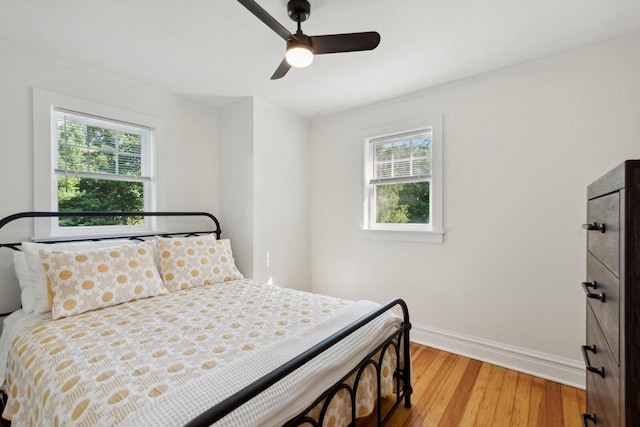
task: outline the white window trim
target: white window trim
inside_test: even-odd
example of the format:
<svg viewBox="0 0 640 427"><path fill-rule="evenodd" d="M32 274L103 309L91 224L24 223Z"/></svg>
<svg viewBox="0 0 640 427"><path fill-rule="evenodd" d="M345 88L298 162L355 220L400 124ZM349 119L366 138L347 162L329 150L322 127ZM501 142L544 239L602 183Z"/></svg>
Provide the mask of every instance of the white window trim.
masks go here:
<svg viewBox="0 0 640 427"><path fill-rule="evenodd" d="M362 221L360 237L367 239L393 240L438 243L442 243L444 234L443 213L443 133L442 126L443 120L440 114L409 120L405 120L371 129L364 130L359 133L359 140L362 141L364 168L363 180L364 180ZM430 224L396 224L374 225L370 224L371 194L369 179L372 175L369 153L370 140L391 135L403 133L428 128L432 128L432 168L431 189Z"/></svg>
<svg viewBox="0 0 640 427"><path fill-rule="evenodd" d="M105 118L126 123L131 123L151 129L154 133L151 148L152 163L157 173L157 160L156 149L164 139L164 121L154 117L51 92L34 87L33 92L34 199L34 211L57 211L57 182L55 177L52 153L55 148L53 144L57 131L52 119L54 108L78 112L82 114ZM108 226L86 227L58 227L57 218L34 220L34 240L54 238L98 236L111 236L158 230L160 220L145 220L145 226ZM150 193L145 192L145 198L150 196L150 200L144 200L153 211L158 209L157 180L153 180Z"/></svg>

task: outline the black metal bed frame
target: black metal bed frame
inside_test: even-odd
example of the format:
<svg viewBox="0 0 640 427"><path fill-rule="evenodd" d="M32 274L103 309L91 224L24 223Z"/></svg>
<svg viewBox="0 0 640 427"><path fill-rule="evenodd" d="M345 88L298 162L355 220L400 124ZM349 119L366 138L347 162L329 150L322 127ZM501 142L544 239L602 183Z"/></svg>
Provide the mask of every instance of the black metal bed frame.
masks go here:
<svg viewBox="0 0 640 427"><path fill-rule="evenodd" d="M194 216L206 217L212 220L216 226L215 230L201 231L169 233L135 234L123 234L115 236L94 237L90 238L83 237L79 238L66 238L62 240L46 240L41 243L53 243L83 241L96 241L113 239L153 237L157 235L164 236L187 235L191 235L211 233L215 233L218 240L221 235L221 229L218 219L212 214L205 212L111 212L103 211L81 212L23 212L10 215L4 218L0 219L0 230L9 223L16 220L24 218L45 218L88 217L119 217L123 218L140 216L147 217ZM0 243L0 247L7 247L17 250L21 243Z"/></svg>
<svg viewBox="0 0 640 427"><path fill-rule="evenodd" d="M331 387L324 392L302 412L285 423L284 427L291 427L307 424L317 427L321 427L332 399L340 390L348 390L351 402L351 426L355 426L356 418L356 396L359 383L366 369L370 366L374 367L377 381L376 412L377 425L383 427L403 400L405 408L410 408L412 389L411 383L410 332L411 326L407 304L401 299L395 299L386 304L319 343L232 395L215 405L187 423L185 427L210 426L325 351L359 330L370 322L396 307L402 310L403 320L400 328L388 337L343 377ZM60 240L47 240L42 243L93 241L128 238L139 240L157 235L168 237L180 235L185 236L215 233L217 240L221 235L220 224L216 217L206 212L22 212L0 219L0 229L12 221L24 218L84 217L128 217L133 216L158 217L181 216L204 216L212 220L216 226L215 230L205 231L180 232L109 236L105 237L75 238ZM396 360L394 375L395 394L396 400L386 413L382 414L381 373L383 358L389 349L395 352ZM322 408L317 420L306 415L323 401ZM21 243L0 243L0 248L5 247L18 251ZM346 382L355 374L353 387Z"/></svg>

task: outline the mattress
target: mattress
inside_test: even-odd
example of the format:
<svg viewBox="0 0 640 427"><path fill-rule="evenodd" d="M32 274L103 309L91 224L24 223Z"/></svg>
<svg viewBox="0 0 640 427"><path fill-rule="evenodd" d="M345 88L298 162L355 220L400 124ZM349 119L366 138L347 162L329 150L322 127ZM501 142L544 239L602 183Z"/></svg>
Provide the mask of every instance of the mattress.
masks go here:
<svg viewBox="0 0 640 427"><path fill-rule="evenodd" d="M54 321L46 315L14 315L0 341L0 374L5 365L1 356L6 353L6 370L2 387L9 397L3 417L11 420L14 427L24 425L181 425L209 407L377 307L374 303L348 301L245 280L239 280L183 290L160 296L131 302ZM326 388L344 376L344 366L353 365L400 326L400 320L390 313L369 326L369 331L352 338L248 403L221 421L220 425L266 425L277 425L303 410ZM372 410L377 386L373 372L365 372L358 391L356 414L365 415ZM331 402L326 418L336 425L350 419L350 400L344 395ZM381 389L383 395L394 393L392 368L395 364L395 352L390 351L385 359Z"/></svg>

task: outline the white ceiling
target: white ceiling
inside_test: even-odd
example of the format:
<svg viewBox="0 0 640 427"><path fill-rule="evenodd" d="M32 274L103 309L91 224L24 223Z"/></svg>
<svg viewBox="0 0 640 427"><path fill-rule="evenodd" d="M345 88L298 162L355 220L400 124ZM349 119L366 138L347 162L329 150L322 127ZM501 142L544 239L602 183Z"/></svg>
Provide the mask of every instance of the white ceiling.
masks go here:
<svg viewBox="0 0 640 427"><path fill-rule="evenodd" d="M285 109L312 118L367 104L612 38L640 31L640 0L311 0L311 17L303 26L304 33L311 35L378 30L383 41L374 51L318 56L309 68L292 70L281 80L271 81L270 77L284 55L285 42L234 0L0 0L0 39L45 52L49 55L132 79L218 108L240 97L253 96ZM286 0L258 0L259 4L293 32L296 26L286 14Z"/></svg>

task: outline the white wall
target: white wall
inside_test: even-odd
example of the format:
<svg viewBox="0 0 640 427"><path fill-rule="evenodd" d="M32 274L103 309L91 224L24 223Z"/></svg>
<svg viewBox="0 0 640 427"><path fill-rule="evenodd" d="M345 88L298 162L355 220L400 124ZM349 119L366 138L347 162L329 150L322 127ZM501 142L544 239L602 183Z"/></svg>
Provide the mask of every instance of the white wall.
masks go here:
<svg viewBox="0 0 640 427"><path fill-rule="evenodd" d="M32 88L36 87L101 104L157 117L165 122L165 144L157 149L158 208L169 210L202 210L217 213L219 209L218 153L220 133L218 115L214 110L188 100L104 73L47 58L39 54L26 52L15 46L2 42L0 46L0 176L0 217L22 211L33 211L33 175ZM3 248L0 252L0 278L3 288L18 289L12 267L9 250ZM25 239L32 235L32 221L24 220L0 231L2 241ZM0 312L16 309L17 294L3 293L0 300Z"/></svg>
<svg viewBox="0 0 640 427"><path fill-rule="evenodd" d="M231 238L235 257L239 269L245 276L256 280L302 290L310 290L309 185L309 162L308 121L294 114L283 111L261 101L249 98L224 110L221 115L222 125L221 174L224 235ZM267 251L269 255L269 261L267 266Z"/></svg>
<svg viewBox="0 0 640 427"><path fill-rule="evenodd" d="M220 168L221 200L222 206L221 217L223 237L231 239L232 247L237 267L244 276L249 278L253 278L254 216L253 177L254 159L254 128L253 119L254 115L253 98L247 98L225 109L221 114L221 125L222 131L220 156Z"/></svg>
<svg viewBox="0 0 640 427"><path fill-rule="evenodd" d="M585 298L579 285L585 276L585 232L579 227L586 219L586 185L625 159L640 157L640 36L634 36L522 65L384 103L313 121L311 135L311 193L312 291L354 299L387 300L398 296L408 301L414 324L414 337L483 358L575 384L584 381L579 349L585 338ZM417 118L433 114L444 115L444 210L445 242L438 244L360 239L362 220L362 142L355 137L361 130L391 122ZM537 359L528 365L517 365L533 351ZM547 362L554 366L545 372Z"/></svg>
<svg viewBox="0 0 640 427"><path fill-rule="evenodd" d="M310 269L309 204L309 124L307 120L291 113L282 111L258 100L255 104L254 179L254 279L262 281L271 280L274 284L307 291L311 290ZM269 252L269 264L267 267L267 252Z"/></svg>
<svg viewBox="0 0 640 427"><path fill-rule="evenodd" d="M238 268L248 277L305 290L310 290L309 223L308 120L247 98L220 112L188 100L111 75L47 57L39 52L30 52L8 43L0 42L0 173L0 217L21 211L33 210L33 130L32 91L34 87L159 118L165 122L165 144L157 149L158 210L202 210L214 213L221 221L224 237L231 239ZM9 250L0 252L0 279L4 290L0 299L0 312L19 308L19 293ZM24 220L1 231L1 241L21 241L33 235L32 221ZM266 250L271 254L270 268L266 267Z"/></svg>

